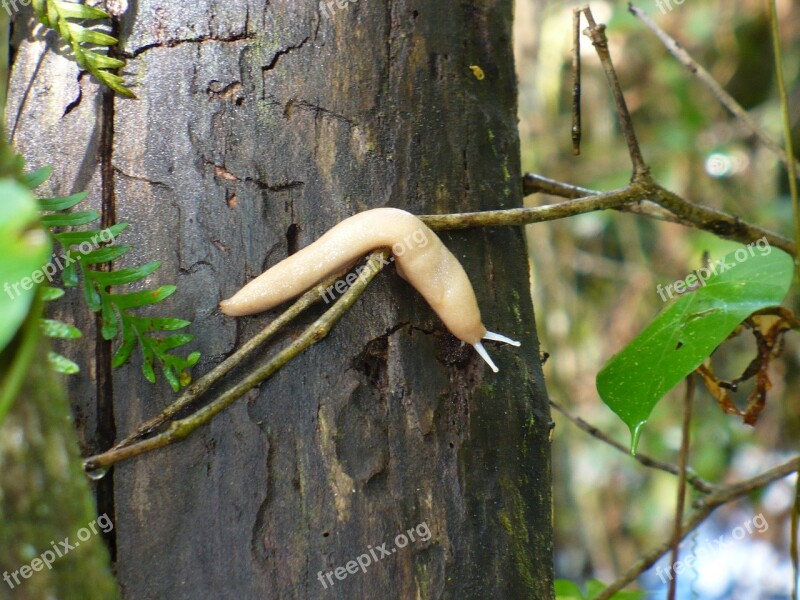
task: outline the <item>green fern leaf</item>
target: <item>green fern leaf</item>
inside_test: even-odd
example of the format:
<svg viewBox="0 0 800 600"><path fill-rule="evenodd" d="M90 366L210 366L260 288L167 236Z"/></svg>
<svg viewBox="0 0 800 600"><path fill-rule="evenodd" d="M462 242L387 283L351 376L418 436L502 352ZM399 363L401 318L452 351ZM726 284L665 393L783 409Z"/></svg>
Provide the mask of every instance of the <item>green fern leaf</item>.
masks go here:
<svg viewBox="0 0 800 600"><path fill-rule="evenodd" d="M124 269L108 272L94 271L90 272L90 276L99 286L117 286L132 283L141 280L159 269L161 265L161 261L155 261L137 268Z"/></svg>
<svg viewBox="0 0 800 600"><path fill-rule="evenodd" d="M68 2L61 0L33 0L32 4L40 22L47 27L56 30L72 49L76 62L115 92L127 98L136 98L135 94L125 86L122 78L108 70L122 68L126 64L122 60L102 54L83 46L88 45L107 47L116 45L118 40L109 34L72 22L76 20L86 22L109 18L109 14L100 9L73 2Z"/></svg>

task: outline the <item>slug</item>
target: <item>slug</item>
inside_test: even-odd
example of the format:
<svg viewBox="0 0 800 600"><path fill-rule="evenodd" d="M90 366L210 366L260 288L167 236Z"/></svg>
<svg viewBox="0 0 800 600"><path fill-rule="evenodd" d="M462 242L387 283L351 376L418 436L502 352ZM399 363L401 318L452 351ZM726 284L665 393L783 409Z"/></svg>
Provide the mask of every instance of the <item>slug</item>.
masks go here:
<svg viewBox="0 0 800 600"><path fill-rule="evenodd" d="M301 294L323 279L373 250L385 247L391 249L398 274L407 281L421 294L447 327L458 339L472 345L495 373L499 371L482 344L482 340L491 340L519 346L519 342L502 335L488 331L483 324L474 291L462 266L431 229L415 216L403 210L392 208L378 208L359 213L339 223L314 242L275 265L246 285L230 298L219 303L221 311L228 316L243 316L265 311Z"/></svg>

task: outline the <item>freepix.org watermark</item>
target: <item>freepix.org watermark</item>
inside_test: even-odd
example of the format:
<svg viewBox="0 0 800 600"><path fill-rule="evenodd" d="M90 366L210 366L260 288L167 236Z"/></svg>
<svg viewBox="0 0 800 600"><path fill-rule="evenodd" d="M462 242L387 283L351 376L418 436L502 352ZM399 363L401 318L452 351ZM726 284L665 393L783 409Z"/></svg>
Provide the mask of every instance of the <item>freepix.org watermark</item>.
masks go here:
<svg viewBox="0 0 800 600"><path fill-rule="evenodd" d="M678 5L682 5L685 0L655 0L655 3L662 13L662 14L666 14L668 11L672 11L674 9L673 2Z"/></svg>
<svg viewBox="0 0 800 600"><path fill-rule="evenodd" d="M360 0L320 0L319 4L321 11L328 16L334 16L334 8L341 10L347 8L350 4L358 2Z"/></svg>
<svg viewBox="0 0 800 600"><path fill-rule="evenodd" d="M393 256L388 259L380 259L381 266L385 266L392 263L395 259L395 257L399 257L409 250L417 247L421 248L427 246L429 241L423 229L419 228L405 236L403 240L394 244L391 249ZM369 263L360 265L346 276L327 288L324 292L319 292L325 303L328 304L336 298L335 293L341 295L356 281L361 273L367 268L374 268L368 266L373 263Z"/></svg>
<svg viewBox="0 0 800 600"><path fill-rule="evenodd" d="M431 537L431 532L425 521L415 527L395 535L393 547L387 547L389 542L374 547L370 545L367 552L339 567L327 572L319 571L317 577L324 589L335 584L334 578L339 581L343 581L347 576L357 574L360 569L365 574L369 566L395 554L398 550L406 547L409 543L418 541L427 542Z"/></svg>
<svg viewBox="0 0 800 600"><path fill-rule="evenodd" d="M656 573L663 583L673 579L674 574L679 574L686 570L691 569L696 561L705 559L714 553L725 549L731 544L742 539L747 535L751 535L755 532L763 533L767 531L769 526L763 512L737 526L730 533L730 539L724 534L713 540L707 538L704 542L695 549L691 555L674 563L665 570L660 567L656 568Z"/></svg>
<svg viewBox="0 0 800 600"><path fill-rule="evenodd" d="M85 241L77 246L77 255L75 250L71 250L60 256L52 255L53 261L49 262L40 269L32 273L30 277L26 277L15 283L4 282L3 289L13 301L22 294L20 287L24 291L29 291L36 285L42 283L46 277L51 284L55 276L58 272L79 261L81 257L100 247L101 242L112 246L115 240L113 233L110 229L104 229L92 237L90 241Z"/></svg>
<svg viewBox="0 0 800 600"><path fill-rule="evenodd" d="M113 524L107 514L103 514L76 533L77 541L72 542L70 536L59 542L51 541L51 548L44 551L37 557L32 559L31 562L10 573L6 571L3 575L3 579L12 590L23 582L19 579L27 580L36 572L42 571L46 567L49 571L56 560L63 557L74 549L80 546L81 542L87 542L92 536L98 534L98 526L103 533L107 533L113 529Z"/></svg>
<svg viewBox="0 0 800 600"><path fill-rule="evenodd" d="M33 0L2 0L3 7L11 17L20 10L19 6L29 6Z"/></svg>
<svg viewBox="0 0 800 600"><path fill-rule="evenodd" d="M734 262L728 262L723 258L711 263L707 267L703 267L691 273L684 279L678 280L666 286L658 285L656 291L664 302L674 297L673 293L680 295L706 285L707 280L713 275L717 275L734 268L738 264L744 262L749 258L754 257L757 250L763 257L769 255L772 249L765 236L753 242L749 243L746 247L737 249L733 254Z"/></svg>

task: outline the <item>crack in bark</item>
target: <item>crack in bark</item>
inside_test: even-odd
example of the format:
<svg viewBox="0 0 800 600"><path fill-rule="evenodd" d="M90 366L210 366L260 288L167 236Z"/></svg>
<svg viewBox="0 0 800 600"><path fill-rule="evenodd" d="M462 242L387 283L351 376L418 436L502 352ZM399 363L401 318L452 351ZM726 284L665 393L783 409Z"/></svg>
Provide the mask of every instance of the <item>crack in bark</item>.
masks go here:
<svg viewBox="0 0 800 600"><path fill-rule="evenodd" d="M214 168L214 174L216 178L235 183L251 184L256 186L261 190L273 192L282 192L294 189L301 188L305 185L305 181L293 180L272 184L250 177L241 177L232 173L223 166L218 165L211 160L205 159L206 164Z"/></svg>
<svg viewBox="0 0 800 600"><path fill-rule="evenodd" d="M132 52L121 52L120 56L129 60L137 58L148 51L157 48L173 48L187 44L200 44L208 42L231 43L236 43L246 41L250 41L258 39L255 35L247 33L247 31L227 37L219 37L212 34L190 38L153 42L137 48Z"/></svg>
<svg viewBox="0 0 800 600"><path fill-rule="evenodd" d="M274 70L282 57L287 55L293 51L303 48L309 39L308 35L302 41L295 45L287 46L285 49L277 51L272 60L267 66L262 67L262 72L265 76L267 72Z"/></svg>

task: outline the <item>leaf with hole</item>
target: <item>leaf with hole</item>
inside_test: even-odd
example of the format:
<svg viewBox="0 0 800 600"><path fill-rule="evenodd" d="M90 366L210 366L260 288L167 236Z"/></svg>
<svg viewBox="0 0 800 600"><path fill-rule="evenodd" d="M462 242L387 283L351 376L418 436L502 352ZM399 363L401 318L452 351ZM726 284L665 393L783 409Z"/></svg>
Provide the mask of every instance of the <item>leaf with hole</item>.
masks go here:
<svg viewBox="0 0 800 600"><path fill-rule="evenodd" d="M757 310L780 304L788 291L792 281L793 261L788 254L775 248L752 244L727 255L707 270L706 284L695 291L681 296L662 311L651 324L620 352L609 360L597 376L596 383L600 397L630 428L632 436L631 451L635 453L642 427L661 398L701 364L730 334L743 321Z"/></svg>

